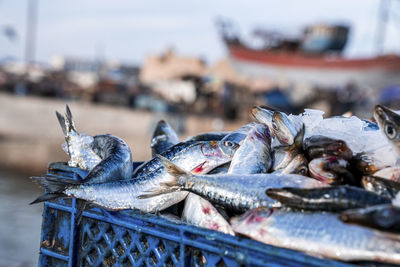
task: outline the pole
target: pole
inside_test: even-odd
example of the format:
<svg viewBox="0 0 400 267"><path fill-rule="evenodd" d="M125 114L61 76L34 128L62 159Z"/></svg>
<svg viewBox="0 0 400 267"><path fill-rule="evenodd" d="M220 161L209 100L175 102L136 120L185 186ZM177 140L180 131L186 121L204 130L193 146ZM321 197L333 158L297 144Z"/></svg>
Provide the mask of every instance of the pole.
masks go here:
<svg viewBox="0 0 400 267"><path fill-rule="evenodd" d="M376 47L377 53L382 54L384 51L384 47L386 32L386 28L389 16L389 8L390 0L380 0L379 4L378 13L378 22L376 36Z"/></svg>
<svg viewBox="0 0 400 267"><path fill-rule="evenodd" d="M35 55L36 35L37 21L38 5L38 1L36 0L28 0L27 17L26 33L25 54L25 59L26 69L28 69L30 64L34 62L35 60Z"/></svg>

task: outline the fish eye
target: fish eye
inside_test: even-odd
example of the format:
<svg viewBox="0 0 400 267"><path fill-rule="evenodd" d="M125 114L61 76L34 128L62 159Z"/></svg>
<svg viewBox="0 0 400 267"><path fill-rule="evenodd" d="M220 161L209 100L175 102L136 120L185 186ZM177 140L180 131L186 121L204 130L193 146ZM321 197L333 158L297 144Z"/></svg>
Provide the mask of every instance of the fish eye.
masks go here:
<svg viewBox="0 0 400 267"><path fill-rule="evenodd" d="M386 124L385 127L385 133L389 139L393 139L395 138L397 134L396 130L393 126L392 124Z"/></svg>
<svg viewBox="0 0 400 267"><path fill-rule="evenodd" d="M307 167L303 167L299 169L298 174L306 176L304 175L306 175L308 170L307 171Z"/></svg>
<svg viewBox="0 0 400 267"><path fill-rule="evenodd" d="M225 141L224 145L231 148L235 147L235 143L230 141Z"/></svg>

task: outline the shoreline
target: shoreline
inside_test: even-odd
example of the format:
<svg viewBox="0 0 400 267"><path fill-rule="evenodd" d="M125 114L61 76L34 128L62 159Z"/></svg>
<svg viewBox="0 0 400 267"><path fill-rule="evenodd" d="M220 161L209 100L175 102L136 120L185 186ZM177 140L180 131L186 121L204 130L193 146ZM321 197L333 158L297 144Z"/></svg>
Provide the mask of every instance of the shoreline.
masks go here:
<svg viewBox="0 0 400 267"><path fill-rule="evenodd" d="M204 132L216 131L212 124L216 124L213 118L203 116L187 115L159 114L146 111L130 109L131 108L94 104L81 101L68 101L57 99L28 96L17 96L0 92L0 168L24 174L36 175L45 174L48 163L55 161L68 161L68 157L61 148L61 144L65 141L61 128L56 118L55 111L59 111L63 115L67 103L71 109L77 131L92 135L108 133L115 135L123 139L131 147L133 161L144 161L150 159L151 155L150 142L153 130L159 119L166 119L176 130L180 119L184 118L185 133L180 136L181 140L193 135ZM231 131L250 121L250 114L248 121L223 122L222 131Z"/></svg>

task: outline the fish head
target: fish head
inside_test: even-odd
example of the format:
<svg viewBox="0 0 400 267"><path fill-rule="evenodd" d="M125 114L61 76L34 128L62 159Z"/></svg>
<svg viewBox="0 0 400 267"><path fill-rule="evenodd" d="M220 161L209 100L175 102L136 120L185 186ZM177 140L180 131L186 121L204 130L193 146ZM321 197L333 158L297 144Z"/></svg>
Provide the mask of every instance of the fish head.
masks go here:
<svg viewBox="0 0 400 267"><path fill-rule="evenodd" d="M329 184L333 184L342 183L340 174L336 171L336 167L338 166L343 168L347 168L348 162L342 159L335 156L328 157L318 158L312 160L309 164L310 175L314 178L325 183ZM330 164L334 165L335 168L329 168Z"/></svg>
<svg viewBox="0 0 400 267"><path fill-rule="evenodd" d="M381 205L377 205L370 207L358 209L347 210L343 212L339 215L340 220L351 223L360 223L366 225L377 225L385 228L386 227L392 225L393 221L399 218L400 214L400 209L393 206L389 204L383 204Z"/></svg>
<svg viewBox="0 0 400 267"><path fill-rule="evenodd" d="M272 126L274 133L279 141L282 145L291 145L294 143L297 132L294 125L286 115L280 112L274 112L273 116L272 117Z"/></svg>
<svg viewBox="0 0 400 267"><path fill-rule="evenodd" d="M318 136L313 136L305 140L303 145L309 156L312 158L331 156L338 156L348 160L352 158L353 154L351 150L347 145L345 141L332 139L324 136L316 135Z"/></svg>
<svg viewBox="0 0 400 267"><path fill-rule="evenodd" d="M376 172L381 169L377 164L374 159L372 155L365 153L361 152L363 153L358 153L353 159L354 164L353 165L357 170L366 175L375 173Z"/></svg>
<svg viewBox="0 0 400 267"><path fill-rule="evenodd" d="M222 154L227 157L231 159L233 158L233 156L239 147L240 146L239 143L238 143L231 141L228 140L224 141L216 142L218 143L218 147Z"/></svg>
<svg viewBox="0 0 400 267"><path fill-rule="evenodd" d="M254 106L251 111L252 114L257 121L266 125L272 129L272 117L274 112L272 109L268 109L258 106Z"/></svg>
<svg viewBox="0 0 400 267"><path fill-rule="evenodd" d="M396 143L396 145L400 146L400 115L396 113L390 109L384 106L380 105L376 105L374 111L374 117L378 123L379 127L380 127L387 138L391 141Z"/></svg>
<svg viewBox="0 0 400 267"><path fill-rule="evenodd" d="M259 142L260 142L265 146L270 147L271 145L271 136L270 131L268 126L263 124L257 124L250 130L248 136L246 137Z"/></svg>
<svg viewBox="0 0 400 267"><path fill-rule="evenodd" d="M201 146L201 151L204 161L194 169L193 168L192 173L203 173L211 170L230 161L233 157L234 153L235 153L239 146L239 145L234 142L230 141L205 141L200 144Z"/></svg>
<svg viewBox="0 0 400 267"><path fill-rule="evenodd" d="M292 169L293 170L287 173L297 174L305 176L308 176L308 162L306 158L302 154L298 154L291 162L286 168L291 167Z"/></svg>

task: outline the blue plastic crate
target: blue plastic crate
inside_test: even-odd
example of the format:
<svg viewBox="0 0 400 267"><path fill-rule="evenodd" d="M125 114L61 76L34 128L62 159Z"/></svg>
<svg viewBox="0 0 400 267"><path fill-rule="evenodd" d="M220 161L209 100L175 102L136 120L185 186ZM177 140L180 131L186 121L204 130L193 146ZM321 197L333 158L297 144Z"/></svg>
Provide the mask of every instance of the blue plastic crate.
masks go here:
<svg viewBox="0 0 400 267"><path fill-rule="evenodd" d="M296 251L274 247L241 237L235 237L214 231L183 224L178 224L152 214L144 214L140 212L131 210L116 212L112 212L99 208L93 208L84 212L80 226L74 223L76 214L76 199L62 199L52 202L45 202L44 206L40 250L39 266L230 266L347 266L351 265L331 260L316 258ZM80 179L85 176L86 172L77 168L68 167L65 163L51 163L48 168L48 174L67 179Z"/></svg>

